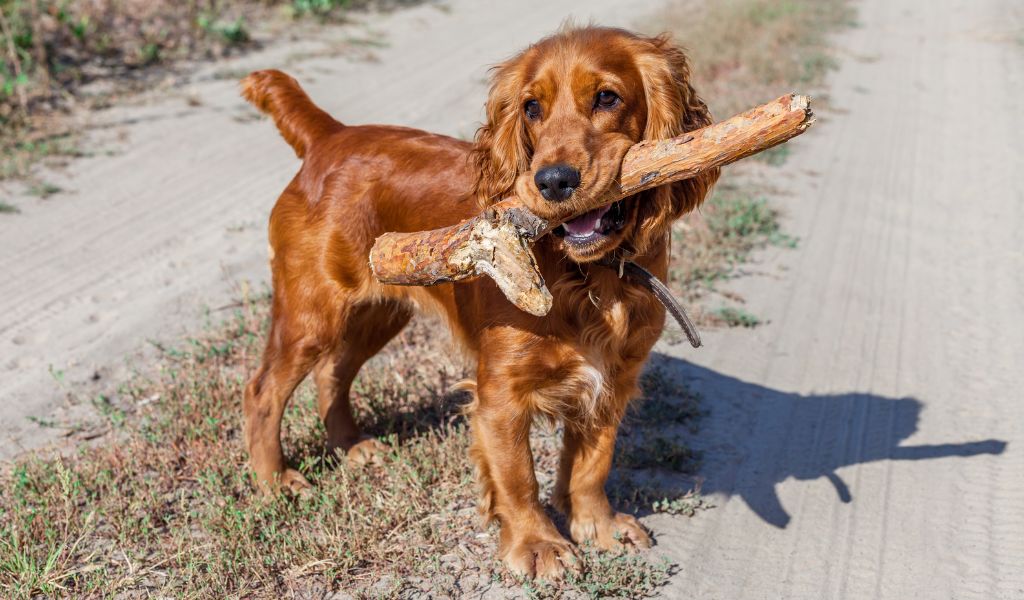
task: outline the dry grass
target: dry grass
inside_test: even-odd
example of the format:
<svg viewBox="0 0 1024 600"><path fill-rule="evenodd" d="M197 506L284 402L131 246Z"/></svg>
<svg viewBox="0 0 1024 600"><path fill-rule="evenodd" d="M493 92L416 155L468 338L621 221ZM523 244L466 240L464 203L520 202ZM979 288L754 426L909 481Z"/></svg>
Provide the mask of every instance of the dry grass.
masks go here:
<svg viewBox="0 0 1024 600"><path fill-rule="evenodd" d="M61 458L38 456L21 461L0 482L0 586L10 595L176 594L185 591L198 597L261 596L343 589L360 595L389 597L416 591L452 596L490 586L503 577L494 559L496 531L481 529L477 517L466 425L458 410L462 399L444 394L465 373L437 333L436 323L419 321L365 368L354 387L354 403L367 431L387 441L394 451L381 467L355 468L324 454L324 433L315 411L313 389L302 387L285 417L285 451L317 488L309 496L265 498L254 492L241 440L240 401L244 379L258 358L266 322L267 298L246 304L229 323L179 350L167 350L158 376L131 381L117 397L99 400L112 431L103 443ZM691 452L681 456L661 435L665 417L689 428L700 415L695 398L661 373L651 372L646 383L647 400L639 404L624 432L624 452L638 463L619 470L620 479L640 479L655 471L660 481L694 468ZM561 587L533 587L540 595L632 596L658 587L669 568L635 556L610 557L589 553L584 574ZM692 501L689 484L679 489L654 489L633 483L619 495L630 508L651 511L655 502ZM534 440L541 477L548 492L557 459L558 432L540 428ZM672 458L667 466L657 464L665 452Z"/></svg>
<svg viewBox="0 0 1024 600"><path fill-rule="evenodd" d="M341 589L357 597L461 596L509 584L530 597L641 597L654 593L676 567L641 555L611 556L587 551L583 574L558 587L508 580L494 558L496 530L481 528L477 519L465 420L459 414L461 399L445 393L466 371L453 357L437 323L420 320L363 369L353 392L361 423L390 444L393 452L383 465L355 469L323 453L324 436L308 383L301 388L285 416L285 452L316 486L309 496L264 498L253 491L241 440L240 405L243 381L257 360L266 324L267 298L246 302L228 322L175 350L165 350L156 375L129 380L116 395L92 399L107 423L108 435L61 457L39 454L19 459L0 480L0 596L11 597L52 596L319 597ZM775 96L794 86L815 83L824 71L822 31L846 17L839 0L803 1L728 0L709 4L702 15L666 13L658 25L678 27L695 58L702 89L721 115ZM655 366L643 376L644 396L624 423L609 491L618 507L636 513L661 512L688 516L709 506L693 487L700 457L681 441L698 427L701 400ZM764 243L793 244L779 229L777 213L742 184L722 183L698 219L689 219L674 233L672 282L693 306ZM549 495L557 458L558 432L538 427L533 440L543 495ZM735 312L737 325L757 318Z"/></svg>

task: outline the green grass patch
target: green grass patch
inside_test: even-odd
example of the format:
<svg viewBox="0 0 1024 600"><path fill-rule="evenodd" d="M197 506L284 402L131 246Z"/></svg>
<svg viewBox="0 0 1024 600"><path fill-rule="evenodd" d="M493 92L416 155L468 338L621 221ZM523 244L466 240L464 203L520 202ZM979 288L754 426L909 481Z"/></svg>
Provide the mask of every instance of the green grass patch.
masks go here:
<svg viewBox="0 0 1024 600"><path fill-rule="evenodd" d="M762 152L756 156L757 159L770 165L775 167L782 166L788 158L790 153L790 146L783 144Z"/></svg>

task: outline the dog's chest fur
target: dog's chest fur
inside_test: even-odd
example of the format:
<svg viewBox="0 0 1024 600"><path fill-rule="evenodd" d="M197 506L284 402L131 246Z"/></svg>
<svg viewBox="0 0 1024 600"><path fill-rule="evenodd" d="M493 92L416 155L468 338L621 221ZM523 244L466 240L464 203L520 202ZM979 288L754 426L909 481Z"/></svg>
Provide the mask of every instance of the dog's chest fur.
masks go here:
<svg viewBox="0 0 1024 600"><path fill-rule="evenodd" d="M544 414L588 422L620 411L634 394L637 374L658 335L664 316L660 306L646 291L628 285L608 273L601 276L584 279L577 277L562 278L551 287L556 300L553 312L559 325L538 351L538 357L548 363L544 377L538 378L533 396L534 409Z"/></svg>

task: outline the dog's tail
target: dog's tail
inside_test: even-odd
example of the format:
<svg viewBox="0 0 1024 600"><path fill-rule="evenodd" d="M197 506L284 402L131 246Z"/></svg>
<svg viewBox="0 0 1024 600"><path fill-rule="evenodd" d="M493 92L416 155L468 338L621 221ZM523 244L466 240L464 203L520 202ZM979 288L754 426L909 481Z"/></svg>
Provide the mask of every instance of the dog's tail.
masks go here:
<svg viewBox="0 0 1024 600"><path fill-rule="evenodd" d="M278 70L262 70L251 73L241 81L242 96L262 112L272 117L281 135L293 148L299 158L304 158L310 147L319 139L343 128L343 124L333 118L313 103L295 79Z"/></svg>

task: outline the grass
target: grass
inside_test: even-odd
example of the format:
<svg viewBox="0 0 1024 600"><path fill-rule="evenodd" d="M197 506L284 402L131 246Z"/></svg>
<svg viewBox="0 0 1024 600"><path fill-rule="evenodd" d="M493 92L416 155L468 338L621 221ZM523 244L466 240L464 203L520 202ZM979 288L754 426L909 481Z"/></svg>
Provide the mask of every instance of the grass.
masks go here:
<svg viewBox="0 0 1024 600"><path fill-rule="evenodd" d="M285 452L316 487L308 496L264 498L253 490L241 441L240 402L244 381L259 356L267 318L267 297L242 303L229 320L177 348L164 348L155 374L134 376L114 394L89 399L110 433L96 443L56 455L38 453L18 459L0 478L0 596L133 596L244 597L323 596L339 590L358 598L473 595L498 585L515 586L527 597L641 597L654 594L678 567L643 555L608 556L585 549L582 573L557 586L509 580L495 560L496 530L482 528L477 521L466 424L458 409L464 399L445 393L466 372L433 322L418 321L364 368L352 390L359 421L392 448L384 464L356 469L324 453L324 436L309 383L300 387L284 420ZM829 66L822 32L849 17L838 0L809 1L726 0L708 4L699 15L670 8L657 25L680 30L694 57L701 89L720 115L774 97L794 86L815 83ZM685 443L704 415L700 399L662 369L651 367L642 378L643 395L623 422L609 494L619 508L643 515L654 512L690 516L712 506L700 494L696 474L702 458ZM777 211L740 179L721 183L698 217L682 222L673 233L672 285L688 299L702 299L721 282L736 276L753 251L768 244L795 245L780 229ZM558 430L538 426L532 439L543 498L550 494L557 462ZM704 318L742 326L758 319L739 309L708 311ZM142 53L164 61L167 53L159 46ZM786 154L782 151L765 162L783 164ZM0 9L26 5L0 0Z"/></svg>
<svg viewBox="0 0 1024 600"><path fill-rule="evenodd" d="M766 198L751 191L752 187L740 179L720 182L699 213L692 214L674 226L672 234L672 261L669 274L669 284L684 299L686 306L693 309L695 318L704 325L745 326L750 327L760 324L761 320L739 309L724 309L708 310L702 306L712 293L728 293L719 291L721 284L742 275L742 267L750 261L753 252L768 245L789 248L797 246L797 240L782 231L779 211L772 207Z"/></svg>
<svg viewBox="0 0 1024 600"><path fill-rule="evenodd" d="M5 201L0 201L0 214L12 214L19 213L20 209L16 206Z"/></svg>
<svg viewBox="0 0 1024 600"><path fill-rule="evenodd" d="M30 177L32 166L43 159L83 157L88 154L79 147L75 134L69 132L47 132L40 130L33 131L28 127L12 124L11 129L0 135L0 180Z"/></svg>
<svg viewBox="0 0 1024 600"><path fill-rule="evenodd" d="M302 386L285 418L285 451L317 487L309 496L264 498L253 489L241 443L240 401L244 379L258 358L267 317L266 297L241 306L229 322L179 349L165 350L158 375L130 380L117 395L93 400L112 433L102 445L80 448L67 456L32 456L17 462L0 481L0 584L5 596L131 594L173 595L184 591L202 597L302 595L340 589L359 595L392 597L418 591L444 596L480 589L505 576L494 559L496 530L481 528L477 519L466 423L459 411L463 399L444 392L465 373L431 323L418 322L368 365L353 390L359 421L391 446L391 454L380 467L354 468L323 453L324 433L316 413L312 387ZM694 454L665 432L666 421L690 431L702 414L697 398L655 368L644 377L645 398L630 415L622 436L629 456L638 457L617 470L618 478L638 481L619 493L623 504L636 511L668 510L693 498L691 484L684 478L676 490L643 486L645 476L663 484L693 471ZM582 574L557 587L531 585L527 592L554 597L572 592L599 597L636 595L657 589L671 567L636 556L609 556L587 551ZM559 432L540 426L533 440L545 493L549 493L558 454Z"/></svg>

